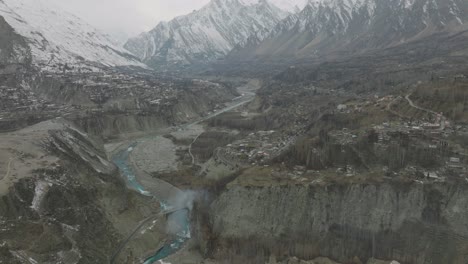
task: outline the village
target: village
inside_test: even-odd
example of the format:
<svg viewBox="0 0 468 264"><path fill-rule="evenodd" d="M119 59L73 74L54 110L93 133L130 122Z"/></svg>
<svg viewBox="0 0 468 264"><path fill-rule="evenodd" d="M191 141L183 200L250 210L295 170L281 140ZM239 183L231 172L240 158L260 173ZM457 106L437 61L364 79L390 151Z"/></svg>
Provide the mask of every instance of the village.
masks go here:
<svg viewBox="0 0 468 264"><path fill-rule="evenodd" d="M444 114L420 107L410 99L410 95L404 96L390 96L376 97L371 100L361 100L362 103L340 104L336 107L335 114L350 115L366 111L366 107L371 106L385 110L398 117L380 124L374 125L370 128L353 130L346 128L329 133L333 141L343 146L352 145L356 146L364 140L370 140L373 144L375 151L383 156L388 155L398 155L392 152L388 154L391 148L398 146L401 152L405 152L406 157L401 157L409 161L400 161L401 166L396 169L389 168L386 164L380 167L370 164L371 170L382 170L386 176L391 178L401 175L419 183L430 182L443 182L449 180L460 180L468 182L468 167L467 162L468 150L461 141L468 136L468 124L456 124L450 121ZM421 112L426 112L420 119L416 118L408 118L391 107L398 99L407 102L409 106ZM336 171L348 176L356 175L356 171L353 165L349 164ZM418 160L420 164L414 164L414 160ZM419 159L411 156L418 155ZM412 153L407 150L411 150L417 154Z"/></svg>
<svg viewBox="0 0 468 264"><path fill-rule="evenodd" d="M229 144L225 147L216 150L215 159L239 167L245 167L253 165L266 165L283 152L294 143L296 137L288 136L283 136L279 133L275 131L258 131L251 133L246 137Z"/></svg>
<svg viewBox="0 0 468 264"><path fill-rule="evenodd" d="M220 84L192 79L170 79L156 75L142 74L127 74L117 71L110 70L85 73L75 72L70 72L65 75L58 73L46 72L37 77L33 85L24 83L18 87L0 86L0 131L7 131L31 124L61 116L73 119L105 113L149 115L163 112L175 105L188 93L194 94L210 86L215 87ZM221 108L223 104L218 104L217 109Z"/></svg>
<svg viewBox="0 0 468 264"><path fill-rule="evenodd" d="M333 106L316 104L315 109L310 107L311 102L299 100L295 103L295 107L287 109L289 126L287 129L250 132L244 137L216 150L214 156L217 161L233 167L268 166L278 167L278 160L286 162L288 175L292 177L327 175L349 178L359 178L365 175L390 180L402 180L423 183L454 181L468 183L468 150L464 141L468 136L468 125L450 120L442 113L420 107L408 93L404 95L369 96L360 98L347 99ZM308 130L318 125L315 131L320 130L320 126L327 126L320 119L333 121L335 128L327 130L327 140L315 146L307 147L301 139L308 137ZM372 117L377 111L382 118L375 118L375 123L367 125L346 122L347 119ZM304 149L310 152L301 155L307 156L306 160L297 160L295 149ZM413 111L417 114L410 118L408 112L400 111L401 105L405 105L405 111ZM310 93L315 95L320 89L314 87ZM285 93L295 95L294 88ZM272 104L276 103L276 97L271 97ZM343 125L335 122L343 119ZM350 124L349 128L344 124Z"/></svg>

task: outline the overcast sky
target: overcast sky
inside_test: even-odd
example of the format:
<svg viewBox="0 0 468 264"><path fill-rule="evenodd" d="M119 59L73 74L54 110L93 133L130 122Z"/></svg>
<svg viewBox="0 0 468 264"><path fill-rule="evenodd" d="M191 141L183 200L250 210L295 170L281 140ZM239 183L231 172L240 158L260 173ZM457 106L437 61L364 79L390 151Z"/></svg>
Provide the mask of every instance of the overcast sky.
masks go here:
<svg viewBox="0 0 468 264"><path fill-rule="evenodd" d="M160 21L169 20L176 16L189 13L195 9L199 9L210 0L49 0L60 6L68 11L81 17L94 26L112 34L117 34L124 33L134 35L152 29Z"/></svg>

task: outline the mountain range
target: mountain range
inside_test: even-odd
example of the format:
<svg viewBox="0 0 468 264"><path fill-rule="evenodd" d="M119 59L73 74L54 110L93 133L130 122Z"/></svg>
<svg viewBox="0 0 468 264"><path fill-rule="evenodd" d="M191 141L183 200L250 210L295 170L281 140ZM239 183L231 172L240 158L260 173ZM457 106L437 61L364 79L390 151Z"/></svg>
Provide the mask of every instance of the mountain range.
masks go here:
<svg viewBox="0 0 468 264"><path fill-rule="evenodd" d="M208 5L190 14L176 18L169 22L162 22L152 30L128 41L125 47L151 66L182 65L193 64L221 59L248 61L262 59L298 59L328 56L336 57L346 54L361 54L369 51L393 47L442 32L464 30L468 21L468 2L463 0L313 0L305 1L212 0Z"/></svg>
<svg viewBox="0 0 468 264"><path fill-rule="evenodd" d="M302 11L291 15L276 25L262 41L248 47L232 52L229 58L244 59L285 57L290 58L318 57L333 54L337 55L362 53L372 50L382 49L396 46L427 37L440 32L459 31L466 29L468 18L468 2L464 0L330 0L326 1L310 1Z"/></svg>
<svg viewBox="0 0 468 264"><path fill-rule="evenodd" d="M0 42L0 60L20 62L29 61L45 69L53 69L61 65L71 65L78 68L85 66L116 66L129 65L145 67L163 68L170 65L178 66L204 64L216 61L291 60L322 58L333 58L389 48L430 37L444 32L456 33L468 29L468 1L464 0L262 0L212 0L200 9L166 22L161 22L153 29L127 41L123 47L76 16L63 11L44 0L0 0L0 29L5 37Z"/></svg>

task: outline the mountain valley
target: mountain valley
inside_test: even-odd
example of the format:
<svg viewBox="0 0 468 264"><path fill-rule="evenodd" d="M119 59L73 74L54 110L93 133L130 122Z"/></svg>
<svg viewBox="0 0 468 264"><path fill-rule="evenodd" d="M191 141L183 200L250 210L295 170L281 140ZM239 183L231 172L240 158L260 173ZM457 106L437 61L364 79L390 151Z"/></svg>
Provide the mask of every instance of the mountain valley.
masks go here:
<svg viewBox="0 0 468 264"><path fill-rule="evenodd" d="M466 264L468 253L468 232L466 225L468 202L468 2L461 0L213 0L193 12L156 25L153 29L131 39L122 47L79 17L59 9L45 0L0 0L0 263L152 263L193 264L209 263L300 264Z"/></svg>

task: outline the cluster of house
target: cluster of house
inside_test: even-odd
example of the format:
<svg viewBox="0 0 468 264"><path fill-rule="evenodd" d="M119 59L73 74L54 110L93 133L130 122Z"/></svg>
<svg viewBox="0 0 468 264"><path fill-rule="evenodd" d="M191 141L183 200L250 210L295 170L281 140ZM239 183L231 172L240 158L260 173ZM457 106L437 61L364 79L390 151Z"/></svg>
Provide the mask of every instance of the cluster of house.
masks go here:
<svg viewBox="0 0 468 264"><path fill-rule="evenodd" d="M294 141L293 137L286 136L282 136L278 133L274 131L258 131L250 134L244 139L236 141L226 146L223 155L228 156L232 160L236 160L241 163L248 164L262 164L272 159L278 155Z"/></svg>
<svg viewBox="0 0 468 264"><path fill-rule="evenodd" d="M172 83L165 83L156 78L144 76L146 77L121 74L117 73L112 74L100 72L86 74L86 78L84 78L82 74L68 74L65 78L71 87L75 89L80 89L88 96L89 100L97 104L102 104L113 98L137 98L151 105L159 105L167 103L167 101L174 100L177 96L177 91Z"/></svg>

